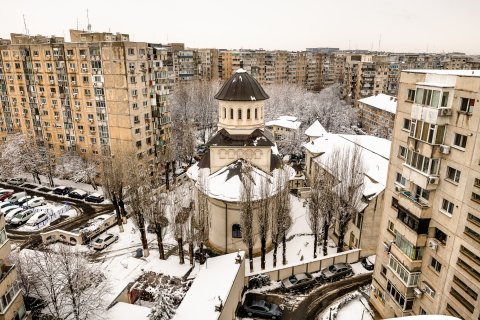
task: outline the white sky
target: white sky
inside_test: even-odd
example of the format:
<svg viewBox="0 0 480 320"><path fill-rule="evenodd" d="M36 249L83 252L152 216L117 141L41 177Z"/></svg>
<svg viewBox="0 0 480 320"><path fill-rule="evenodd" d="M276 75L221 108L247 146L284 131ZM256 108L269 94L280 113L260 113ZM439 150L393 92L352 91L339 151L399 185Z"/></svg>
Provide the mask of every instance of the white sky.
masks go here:
<svg viewBox="0 0 480 320"><path fill-rule="evenodd" d="M129 33L134 41L161 42L183 42L190 47L209 47L231 49L237 48L303 50L307 47L319 47L324 46L357 49L378 49L381 35L381 50L404 52L446 52L457 51L480 55L480 20L478 16L480 9L480 0L289 0L245 0L241 1L219 0L84 0L80 1L62 0L2 0L0 6L0 37L9 38L10 32L25 33L22 14L25 14L30 34L65 35L69 41L68 30L76 27L78 21L80 29L87 29L86 9L88 8L92 30Z"/></svg>

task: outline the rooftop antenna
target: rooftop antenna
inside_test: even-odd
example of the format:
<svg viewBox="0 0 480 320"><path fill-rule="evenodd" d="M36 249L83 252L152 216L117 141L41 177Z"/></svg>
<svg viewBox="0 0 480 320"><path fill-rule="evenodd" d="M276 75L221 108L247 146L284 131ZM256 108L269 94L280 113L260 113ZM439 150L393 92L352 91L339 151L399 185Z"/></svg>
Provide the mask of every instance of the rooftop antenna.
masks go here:
<svg viewBox="0 0 480 320"><path fill-rule="evenodd" d="M381 50L381 35L380 33L379 40L378 47L379 53Z"/></svg>
<svg viewBox="0 0 480 320"><path fill-rule="evenodd" d="M27 27L25 15L23 13L23 19L25 31L26 36L27 35L29 35L29 31Z"/></svg>
<svg viewBox="0 0 480 320"><path fill-rule="evenodd" d="M89 19L89 11L87 8L87 29L90 33L91 29L91 25Z"/></svg>

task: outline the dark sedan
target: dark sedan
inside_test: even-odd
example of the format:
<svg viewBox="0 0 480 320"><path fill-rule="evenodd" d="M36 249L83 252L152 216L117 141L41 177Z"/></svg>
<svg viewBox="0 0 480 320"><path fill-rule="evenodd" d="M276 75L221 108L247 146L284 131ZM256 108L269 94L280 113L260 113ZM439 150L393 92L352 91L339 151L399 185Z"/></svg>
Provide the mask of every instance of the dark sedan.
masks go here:
<svg viewBox="0 0 480 320"><path fill-rule="evenodd" d="M286 290L298 290L307 288L313 286L316 282L315 278L309 273L298 273L300 274L293 275L283 280L282 281L282 287Z"/></svg>
<svg viewBox="0 0 480 320"><path fill-rule="evenodd" d="M54 194L61 195L66 195L72 191L73 189L74 188L63 186L57 186L53 191Z"/></svg>
<svg viewBox="0 0 480 320"><path fill-rule="evenodd" d="M279 306L273 303L268 302L264 300L253 300L246 302L243 306L244 310L249 317L256 316L272 319L281 319L282 315L282 311Z"/></svg>
<svg viewBox="0 0 480 320"><path fill-rule="evenodd" d="M330 282L334 281L353 275L353 271L350 265L346 263L339 263L330 266L326 268L321 271L321 277L323 281Z"/></svg>
<svg viewBox="0 0 480 320"><path fill-rule="evenodd" d="M98 193L94 193L89 195L85 198L85 201L95 203L102 203L104 200L104 196L102 194Z"/></svg>
<svg viewBox="0 0 480 320"><path fill-rule="evenodd" d="M374 264L366 257L364 257L361 261L362 266L367 270L369 270L370 271L374 269Z"/></svg>

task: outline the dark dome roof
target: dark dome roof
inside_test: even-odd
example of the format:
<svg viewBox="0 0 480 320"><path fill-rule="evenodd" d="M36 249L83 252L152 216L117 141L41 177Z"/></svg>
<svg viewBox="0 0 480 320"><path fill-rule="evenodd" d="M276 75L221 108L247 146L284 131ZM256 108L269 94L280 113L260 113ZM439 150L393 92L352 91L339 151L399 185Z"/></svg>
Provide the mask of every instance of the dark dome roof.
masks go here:
<svg viewBox="0 0 480 320"><path fill-rule="evenodd" d="M243 69L238 69L231 77L222 87L219 91L214 97L219 100L232 101L252 101L265 100L269 98L268 94L266 93L256 79L249 74Z"/></svg>

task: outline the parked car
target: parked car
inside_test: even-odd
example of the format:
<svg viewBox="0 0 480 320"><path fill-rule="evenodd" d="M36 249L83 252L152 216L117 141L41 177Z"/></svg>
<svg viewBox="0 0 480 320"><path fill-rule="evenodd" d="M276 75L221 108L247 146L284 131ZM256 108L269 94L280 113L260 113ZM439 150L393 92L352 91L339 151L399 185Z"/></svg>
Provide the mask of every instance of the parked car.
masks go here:
<svg viewBox="0 0 480 320"><path fill-rule="evenodd" d="M15 214L25 211L25 210L26 209L18 207L20 208L16 208L10 211L5 215L5 219L6 223L10 223L11 220Z"/></svg>
<svg viewBox="0 0 480 320"><path fill-rule="evenodd" d="M3 209L14 205L15 204L7 201L4 202L0 202L0 210L2 210Z"/></svg>
<svg viewBox="0 0 480 320"><path fill-rule="evenodd" d="M282 281L282 287L286 290L297 290L307 288L313 286L316 282L315 278L309 273L300 273L291 276L283 280Z"/></svg>
<svg viewBox="0 0 480 320"><path fill-rule="evenodd" d="M8 199L8 201L13 203L17 201L21 198L26 196L27 194L26 192L22 191L23 192L18 192L11 195Z"/></svg>
<svg viewBox="0 0 480 320"><path fill-rule="evenodd" d="M367 270L371 270L370 271L374 269L374 264L367 258L369 257L364 257L361 261L362 266Z"/></svg>
<svg viewBox="0 0 480 320"><path fill-rule="evenodd" d="M53 191L54 194L61 195L66 195L70 193L73 189L73 188L65 186L57 186Z"/></svg>
<svg viewBox="0 0 480 320"><path fill-rule="evenodd" d="M9 197L14 193L14 190L10 189L8 189L6 190L0 191L0 201L4 201L5 200Z"/></svg>
<svg viewBox="0 0 480 320"><path fill-rule="evenodd" d="M69 197L77 199L83 199L89 194L85 191L80 189L76 189L67 194Z"/></svg>
<svg viewBox="0 0 480 320"><path fill-rule="evenodd" d="M104 196L100 193L99 192L91 194L86 197L85 196L85 201L89 202L98 203L102 203L104 200Z"/></svg>
<svg viewBox="0 0 480 320"><path fill-rule="evenodd" d="M11 206L4 208L0 210L4 215L6 215L13 210L20 208L21 207L19 207L15 205L14 205L12 206Z"/></svg>
<svg viewBox="0 0 480 320"><path fill-rule="evenodd" d="M33 199L33 196L27 196L29 195L25 196L21 198L17 201L14 203L17 205L21 205L19 206L23 205L30 200Z"/></svg>
<svg viewBox="0 0 480 320"><path fill-rule="evenodd" d="M15 226L19 226L27 222L34 214L34 213L33 209L29 209L18 213L14 215L10 222L10 225Z"/></svg>
<svg viewBox="0 0 480 320"><path fill-rule="evenodd" d="M46 203L44 197L35 197L27 201L24 205L25 207L32 208L47 204Z"/></svg>
<svg viewBox="0 0 480 320"><path fill-rule="evenodd" d="M338 280L345 277L353 275L353 271L350 265L346 263L339 263L330 266L326 268L321 271L321 277L323 281L325 281L329 282Z"/></svg>
<svg viewBox="0 0 480 320"><path fill-rule="evenodd" d="M34 226L39 224L47 220L48 220L48 215L47 213L43 211L40 211L36 213L27 221L26 225L30 226Z"/></svg>
<svg viewBox="0 0 480 320"><path fill-rule="evenodd" d="M21 178L17 177L18 178L12 178L7 180L7 183L13 185L20 185L26 182L26 179L25 178Z"/></svg>
<svg viewBox="0 0 480 320"><path fill-rule="evenodd" d="M250 301L246 301L243 307L248 316L250 317L254 316L267 317L271 319L281 319L282 316L282 312L279 306L273 303L268 302L263 300L254 299Z"/></svg>
<svg viewBox="0 0 480 320"><path fill-rule="evenodd" d="M106 233L96 238L93 243L93 248L97 250L101 250L103 249L112 243L118 240L118 235L108 234L110 233Z"/></svg>

